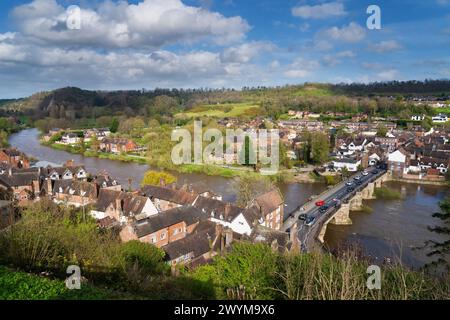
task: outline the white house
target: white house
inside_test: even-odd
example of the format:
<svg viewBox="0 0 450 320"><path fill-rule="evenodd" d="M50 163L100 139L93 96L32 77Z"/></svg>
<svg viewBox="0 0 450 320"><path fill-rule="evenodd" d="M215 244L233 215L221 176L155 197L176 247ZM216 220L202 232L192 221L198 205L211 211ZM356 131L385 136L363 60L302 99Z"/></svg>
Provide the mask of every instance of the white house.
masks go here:
<svg viewBox="0 0 450 320"><path fill-rule="evenodd" d="M439 114L439 115L432 118L432 121L435 123L446 123L448 120L448 116L444 114Z"/></svg>
<svg viewBox="0 0 450 320"><path fill-rule="evenodd" d="M369 156L369 166L373 166L380 162L381 161L381 157L376 153L374 153Z"/></svg>
<svg viewBox="0 0 450 320"><path fill-rule="evenodd" d="M71 145L76 144L80 142L80 139L76 134L72 133L67 133L61 137L61 143L68 145Z"/></svg>
<svg viewBox="0 0 450 320"><path fill-rule="evenodd" d="M426 118L425 117L424 115L413 115L412 117L411 115L411 120L414 121L422 121Z"/></svg>
<svg viewBox="0 0 450 320"><path fill-rule="evenodd" d="M338 159L333 161L333 166L337 171L341 171L345 168L350 172L356 172L361 165L361 160L352 159L346 158L342 158L344 159Z"/></svg>

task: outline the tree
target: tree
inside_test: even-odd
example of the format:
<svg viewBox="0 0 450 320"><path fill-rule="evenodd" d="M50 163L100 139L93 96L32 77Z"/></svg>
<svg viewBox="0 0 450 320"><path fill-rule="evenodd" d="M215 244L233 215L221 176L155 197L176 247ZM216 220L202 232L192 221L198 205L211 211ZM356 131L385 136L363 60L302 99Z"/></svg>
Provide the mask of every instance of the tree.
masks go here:
<svg viewBox="0 0 450 320"><path fill-rule="evenodd" d="M169 173L165 172L153 171L149 170L151 171L147 171L141 183L142 186L149 185L158 186L162 183L165 185L171 184L177 182L177 178Z"/></svg>
<svg viewBox="0 0 450 320"><path fill-rule="evenodd" d="M235 185L237 192L237 204L242 207L246 207L250 202L258 196L275 188L275 186L271 180L266 177L255 176L249 174L245 174L235 180Z"/></svg>
<svg viewBox="0 0 450 320"><path fill-rule="evenodd" d="M329 160L330 143L328 135L320 133L317 133L313 135L312 134L310 142L311 146L311 159L313 163L318 164L322 164Z"/></svg>
<svg viewBox="0 0 450 320"><path fill-rule="evenodd" d="M110 129L110 130L112 133L116 133L118 130L120 124L118 119L117 118L113 118L112 123Z"/></svg>
<svg viewBox="0 0 450 320"><path fill-rule="evenodd" d="M387 127L384 125L380 125L378 128L377 132L377 136L380 137L386 137L386 136L388 132Z"/></svg>
<svg viewBox="0 0 450 320"><path fill-rule="evenodd" d="M163 260L165 255L164 251L156 247L149 244L138 241L130 241L121 245L121 253L124 260L124 265L126 269L133 268L138 268L142 272L148 275L157 275L164 274L167 270L167 266Z"/></svg>
<svg viewBox="0 0 450 320"><path fill-rule="evenodd" d="M436 257L438 259L427 265L427 267L436 266L444 266L447 270L450 270L450 240L447 239L446 241L440 242L432 240L426 242L425 247L432 249L427 255L430 257ZM443 235L450 236L450 197L440 203L441 212L433 214L433 217L440 219L444 224L440 226L429 227L428 229L432 232Z"/></svg>

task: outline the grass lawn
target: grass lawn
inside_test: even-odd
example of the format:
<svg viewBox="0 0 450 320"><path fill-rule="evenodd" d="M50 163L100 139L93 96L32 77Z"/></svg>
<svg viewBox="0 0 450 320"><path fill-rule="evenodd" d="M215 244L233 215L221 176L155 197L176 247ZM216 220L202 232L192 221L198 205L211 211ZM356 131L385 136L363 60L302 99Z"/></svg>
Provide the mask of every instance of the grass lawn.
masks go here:
<svg viewBox="0 0 450 320"><path fill-rule="evenodd" d="M225 104L209 105L205 105L199 106L193 109L189 112L185 112L175 115L178 117L186 117L190 118L199 117L213 117L217 118L234 117L238 117L250 113L254 113L260 110L260 106L254 103L241 103L237 104Z"/></svg>
<svg viewBox="0 0 450 320"><path fill-rule="evenodd" d="M98 300L96 299L105 300L126 298L114 292L86 285L82 285L81 290L71 290L67 289L63 280L54 280L23 272L15 271L0 265L0 300Z"/></svg>

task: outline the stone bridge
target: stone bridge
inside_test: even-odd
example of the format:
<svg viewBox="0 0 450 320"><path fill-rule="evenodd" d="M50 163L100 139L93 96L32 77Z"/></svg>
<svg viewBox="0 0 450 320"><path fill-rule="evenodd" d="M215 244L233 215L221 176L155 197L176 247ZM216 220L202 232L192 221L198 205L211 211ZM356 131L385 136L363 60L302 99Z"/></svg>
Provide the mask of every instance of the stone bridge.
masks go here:
<svg viewBox="0 0 450 320"><path fill-rule="evenodd" d="M319 225L320 231L317 238L323 245L324 241L324 237L327 229L328 224L341 225L351 225L352 221L350 217L350 212L355 211L361 211L363 208L363 200L370 200L375 199L375 188L381 188L383 183L390 180L390 177L388 173L386 173L379 177L373 182L368 183L362 190L356 192L348 199L342 203L339 209L330 215L328 219L324 220L322 226Z"/></svg>

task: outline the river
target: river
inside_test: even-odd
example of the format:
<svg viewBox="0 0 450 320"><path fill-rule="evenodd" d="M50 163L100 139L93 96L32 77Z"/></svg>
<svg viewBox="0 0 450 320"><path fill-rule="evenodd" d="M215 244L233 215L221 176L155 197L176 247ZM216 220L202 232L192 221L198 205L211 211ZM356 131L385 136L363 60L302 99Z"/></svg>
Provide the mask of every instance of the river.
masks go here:
<svg viewBox="0 0 450 320"><path fill-rule="evenodd" d="M381 262L386 257L401 256L402 262L411 267L419 267L430 260L423 250L413 250L413 248L422 245L424 241L432 239L442 241L443 237L430 232L427 227L433 225L439 225L439 221L431 216L438 210L438 202L450 194L449 189L444 187L401 184L392 183L390 187L402 192L402 200L387 201L379 200L368 201L366 204L374 210L370 213L352 213L353 226L329 226L325 237L326 245L332 249L338 247L341 243L350 242L360 244L366 254ZM105 170L126 187L130 178L134 188L138 188L141 180L145 172L150 169L148 165L87 157L53 149L49 147L43 146L39 143L39 133L37 129L28 129L12 135L9 140L10 145L19 149L28 155L41 161L47 161L52 163L61 164L69 160L73 160L78 164L83 164L89 172L94 174L101 170ZM321 184L281 184L280 189L284 196L286 204L285 213L289 213L300 205L304 204L311 195L320 194L326 187ZM223 195L225 201L235 201L234 180L220 177L207 176L203 174L176 174L180 183L192 183L201 181L214 192Z"/></svg>

